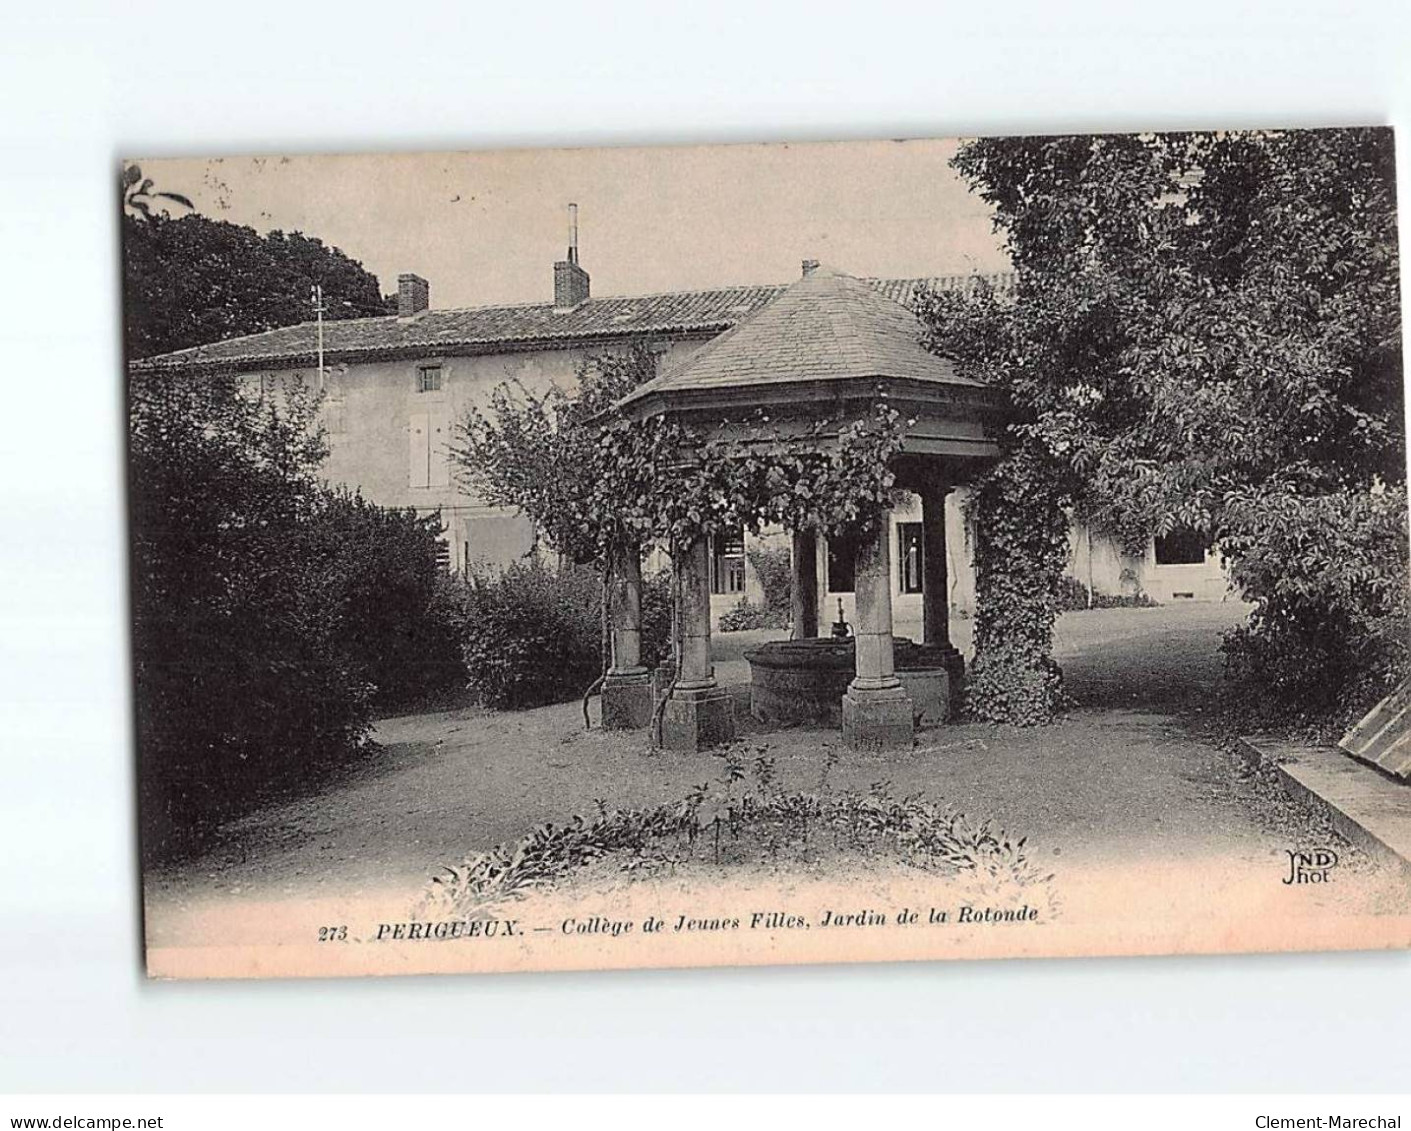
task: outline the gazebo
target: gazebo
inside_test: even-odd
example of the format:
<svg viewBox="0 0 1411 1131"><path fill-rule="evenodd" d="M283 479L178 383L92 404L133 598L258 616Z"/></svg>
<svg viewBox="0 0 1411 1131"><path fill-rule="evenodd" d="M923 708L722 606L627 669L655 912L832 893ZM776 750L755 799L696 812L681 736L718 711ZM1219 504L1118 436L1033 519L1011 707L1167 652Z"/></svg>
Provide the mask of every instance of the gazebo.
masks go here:
<svg viewBox="0 0 1411 1131"><path fill-rule="evenodd" d="M964 665L950 641L944 509L946 495L999 453L994 438L998 396L989 386L957 374L951 362L921 345L923 327L913 313L866 282L805 260L802 277L763 308L618 403L617 412L636 422L666 415L705 437L742 438L751 415L767 413L772 433L805 444L835 444L841 427L870 415L881 396L908 421L902 450L893 463L898 485L921 496L923 530L923 644L958 676ZM892 615L891 524L883 512L855 549L854 674L841 701L844 741L852 748L910 747L915 726L912 701L895 670ZM670 749L693 751L734 737L732 698L716 681L710 653L711 624L708 544L703 537L674 557L682 643L679 672L662 717L662 744ZM605 726L644 726L652 714L650 677L640 663L640 561L619 561L611 606L613 662L602 692ZM819 637L819 587L816 532L792 531L792 638L802 642Z"/></svg>

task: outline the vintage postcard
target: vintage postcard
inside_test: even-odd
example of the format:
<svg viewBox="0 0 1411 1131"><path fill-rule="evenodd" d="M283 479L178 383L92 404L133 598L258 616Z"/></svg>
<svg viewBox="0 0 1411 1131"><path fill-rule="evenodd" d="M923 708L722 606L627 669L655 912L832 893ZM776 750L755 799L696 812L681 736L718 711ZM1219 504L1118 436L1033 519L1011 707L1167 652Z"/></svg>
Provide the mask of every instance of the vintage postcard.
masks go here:
<svg viewBox="0 0 1411 1131"><path fill-rule="evenodd" d="M1406 434L1392 131L1345 129L341 156L135 158L120 165L134 680L147 971L160 978L233 978L1407 947L1411 942L1411 751Z"/></svg>

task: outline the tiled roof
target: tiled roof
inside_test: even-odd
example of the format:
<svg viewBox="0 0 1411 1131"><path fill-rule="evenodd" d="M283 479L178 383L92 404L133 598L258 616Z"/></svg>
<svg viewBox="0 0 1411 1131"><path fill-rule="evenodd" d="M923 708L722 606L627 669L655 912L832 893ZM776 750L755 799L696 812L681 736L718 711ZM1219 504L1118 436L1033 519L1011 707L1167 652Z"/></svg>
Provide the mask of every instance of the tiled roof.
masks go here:
<svg viewBox="0 0 1411 1131"><path fill-rule="evenodd" d="M1013 273L1001 273L985 275L972 274L964 275L951 275L897 279L862 278L862 280L895 301L909 306L921 286L936 291L967 290L973 288L983 280L1001 292L1013 290Z"/></svg>
<svg viewBox="0 0 1411 1131"><path fill-rule="evenodd" d="M551 303L478 307L458 310L429 310L409 319L390 316L324 322L325 361L331 363L397 356L428 356L574 345L639 336L716 334L728 329L785 293L786 285L760 285L637 296L591 298L572 310L558 310ZM224 371L253 370L313 363L316 350L316 325L309 322L133 361L133 370ZM973 275L912 279L866 280L869 285L899 301L908 301L919 285L926 284L951 290L973 282Z"/></svg>
<svg viewBox="0 0 1411 1131"><path fill-rule="evenodd" d="M982 383L957 375L950 361L930 352L920 344L921 325L910 309L887 296L887 288L821 267L787 287L778 298L655 379L643 384L620 403L625 406L659 394L699 392L736 387L877 377L895 378L973 387Z"/></svg>

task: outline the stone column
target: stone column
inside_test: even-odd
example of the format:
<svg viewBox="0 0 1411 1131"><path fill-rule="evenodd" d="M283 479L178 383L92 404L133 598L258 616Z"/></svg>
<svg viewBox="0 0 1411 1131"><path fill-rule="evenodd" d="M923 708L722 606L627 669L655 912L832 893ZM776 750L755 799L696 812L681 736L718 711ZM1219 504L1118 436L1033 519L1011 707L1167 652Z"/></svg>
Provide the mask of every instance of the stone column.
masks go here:
<svg viewBox="0 0 1411 1131"><path fill-rule="evenodd" d="M893 654L890 553L891 533L890 511L882 508L872 531L859 539L855 572L855 676L842 700L843 735L845 744L854 749L911 748L915 728L911 700L895 673Z"/></svg>
<svg viewBox="0 0 1411 1131"><path fill-rule="evenodd" d="M728 692L716 683L710 656L711 622L708 543L703 537L676 555L673 565L679 582L682 647L680 669L674 690L663 711L661 733L662 745L668 749L691 752L734 739L733 704Z"/></svg>
<svg viewBox="0 0 1411 1131"><path fill-rule="evenodd" d="M635 545L618 548L614 553L612 578L609 590L609 610L612 662L602 689L602 721L605 729L640 729L650 725L653 706L650 672L640 663L642 578L639 548Z"/></svg>
<svg viewBox="0 0 1411 1131"><path fill-rule="evenodd" d="M923 644L938 646L949 646L949 587L945 519L945 504L949 487L928 483L921 491L922 513L923 571Z"/></svg>
<svg viewBox="0 0 1411 1131"><path fill-rule="evenodd" d="M819 602L817 537L814 531L795 531L792 536L791 639L809 639L818 637L818 612Z"/></svg>
<svg viewBox="0 0 1411 1131"><path fill-rule="evenodd" d="M953 646L949 633L949 585L946 522L946 498L952 488L943 482L929 481L921 487L923 538L923 644L928 651L934 651L937 664L946 674L945 704L942 709L943 717L949 718L960 703L964 677L964 660L958 649Z"/></svg>

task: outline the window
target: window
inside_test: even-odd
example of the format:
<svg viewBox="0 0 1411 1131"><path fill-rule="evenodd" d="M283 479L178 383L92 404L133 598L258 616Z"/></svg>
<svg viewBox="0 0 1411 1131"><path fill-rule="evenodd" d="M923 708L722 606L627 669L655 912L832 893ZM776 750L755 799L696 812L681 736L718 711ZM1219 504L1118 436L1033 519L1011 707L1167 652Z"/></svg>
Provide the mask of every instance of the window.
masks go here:
<svg viewBox="0 0 1411 1131"><path fill-rule="evenodd" d="M907 594L921 593L923 589L924 561L924 548L922 523L897 523L898 537L898 560L900 592Z"/></svg>
<svg viewBox="0 0 1411 1131"><path fill-rule="evenodd" d="M1157 565L1180 565L1203 564L1211 544L1206 534L1186 528L1178 528L1164 535L1160 535L1155 538L1155 559Z"/></svg>
<svg viewBox="0 0 1411 1131"><path fill-rule="evenodd" d="M828 539L827 581L829 593L849 593L855 591L855 563L857 551L857 542L855 537L848 535Z"/></svg>
<svg viewBox="0 0 1411 1131"><path fill-rule="evenodd" d="M711 592L715 594L743 594L745 590L745 572L744 531L727 535L713 537L711 541Z"/></svg>
<svg viewBox="0 0 1411 1131"><path fill-rule="evenodd" d="M1157 536L1154 541L1156 565L1184 565L1203 564L1211 544L1209 538L1203 533L1187 528L1177 528L1167 534Z"/></svg>
<svg viewBox="0 0 1411 1131"><path fill-rule="evenodd" d="M442 388L442 367L438 365L428 365L417 367L417 393L439 392Z"/></svg>

